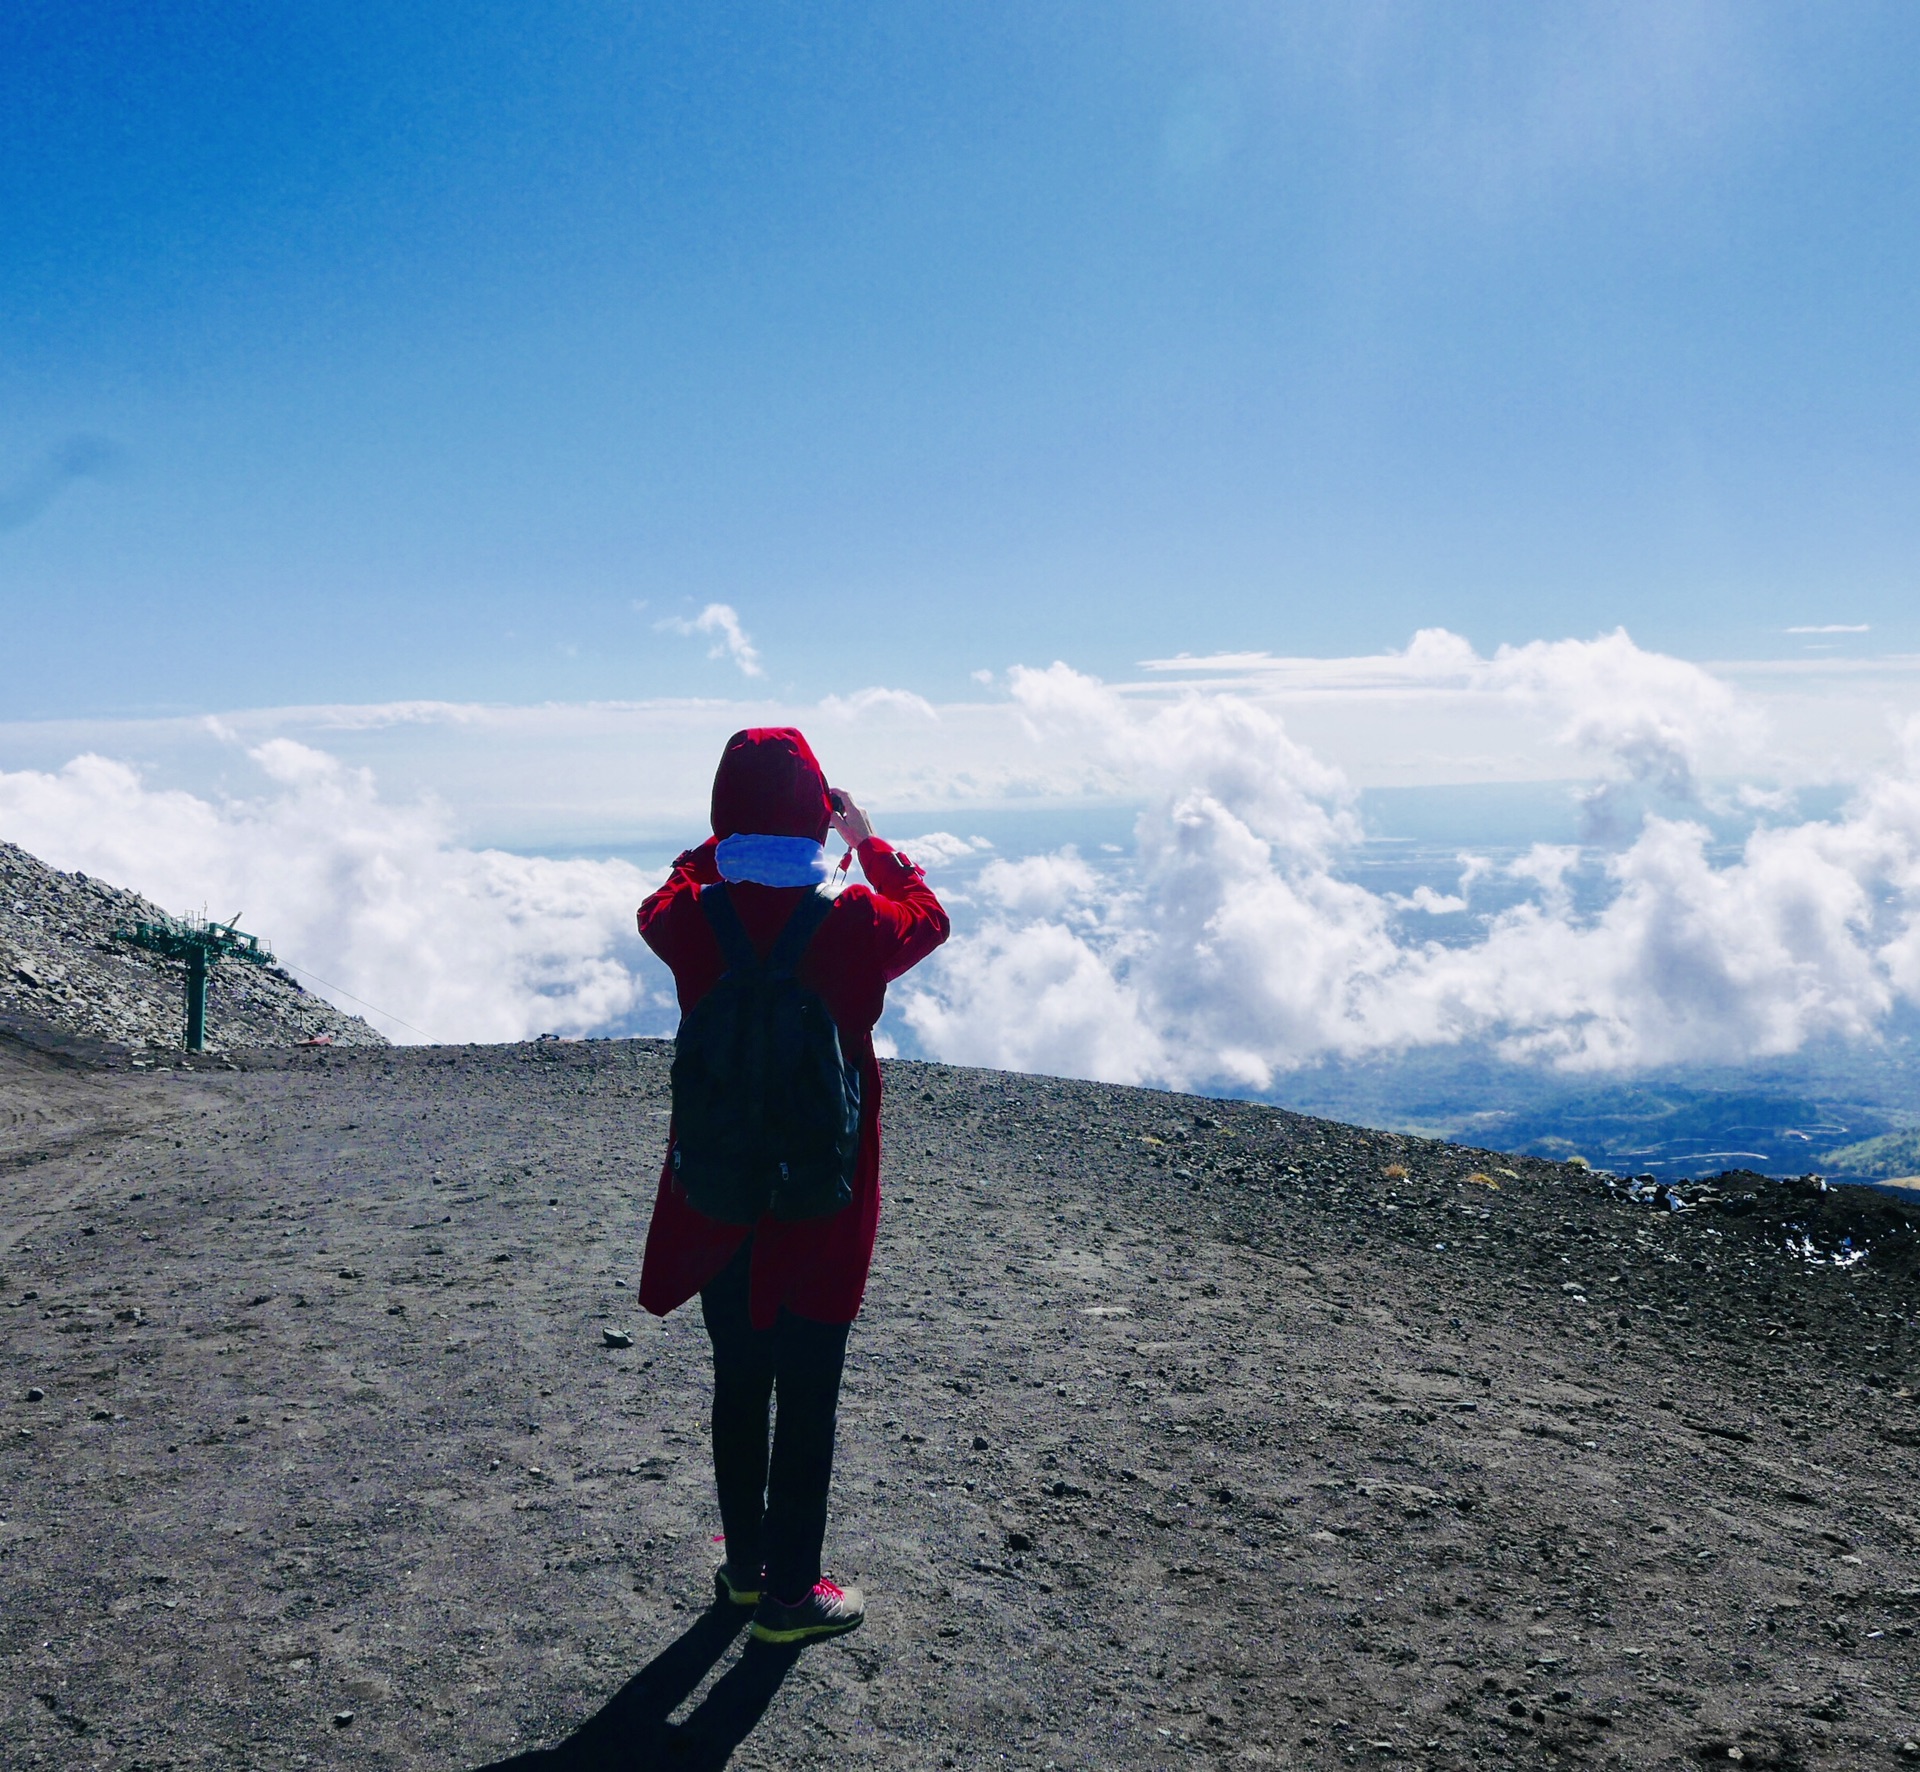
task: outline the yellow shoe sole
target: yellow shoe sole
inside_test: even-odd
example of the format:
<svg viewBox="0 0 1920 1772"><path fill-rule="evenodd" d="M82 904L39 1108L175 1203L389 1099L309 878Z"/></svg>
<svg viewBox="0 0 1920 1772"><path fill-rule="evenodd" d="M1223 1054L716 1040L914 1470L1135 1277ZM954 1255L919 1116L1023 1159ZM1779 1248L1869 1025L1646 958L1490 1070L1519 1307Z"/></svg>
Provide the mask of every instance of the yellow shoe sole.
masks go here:
<svg viewBox="0 0 1920 1772"><path fill-rule="evenodd" d="M756 1621L751 1627L750 1635L758 1641L778 1645L848 1634L857 1629L864 1623L864 1614L850 1621L782 1629L776 1629Z"/></svg>
<svg viewBox="0 0 1920 1772"><path fill-rule="evenodd" d="M857 1609L850 1618L785 1626L771 1624L756 1618L751 1627L751 1637L764 1643L782 1645L847 1634L859 1628L866 1616L864 1596L857 1588L845 1591Z"/></svg>

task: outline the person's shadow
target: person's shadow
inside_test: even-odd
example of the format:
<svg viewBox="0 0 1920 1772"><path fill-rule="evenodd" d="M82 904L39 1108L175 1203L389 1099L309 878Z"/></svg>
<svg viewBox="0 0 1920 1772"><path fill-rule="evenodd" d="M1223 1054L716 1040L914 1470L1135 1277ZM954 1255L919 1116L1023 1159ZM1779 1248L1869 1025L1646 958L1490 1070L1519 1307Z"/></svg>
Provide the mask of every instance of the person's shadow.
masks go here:
<svg viewBox="0 0 1920 1772"><path fill-rule="evenodd" d="M570 1736L556 1747L528 1751L477 1769L481 1772L668 1772L719 1772L761 1717L798 1655L798 1646L773 1646L751 1639L738 1662L717 1681L694 1711L678 1725L668 1719L725 1653L748 1618L745 1608L718 1604L708 1610Z"/></svg>

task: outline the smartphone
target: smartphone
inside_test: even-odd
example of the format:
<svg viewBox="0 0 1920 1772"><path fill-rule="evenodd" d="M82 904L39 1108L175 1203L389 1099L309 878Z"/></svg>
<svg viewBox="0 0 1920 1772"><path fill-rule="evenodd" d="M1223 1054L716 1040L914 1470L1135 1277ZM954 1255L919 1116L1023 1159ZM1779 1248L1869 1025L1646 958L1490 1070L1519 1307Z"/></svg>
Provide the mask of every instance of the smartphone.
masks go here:
<svg viewBox="0 0 1920 1772"><path fill-rule="evenodd" d="M847 809L847 795L841 790L829 788L828 793L829 802L835 812L844 816Z"/></svg>

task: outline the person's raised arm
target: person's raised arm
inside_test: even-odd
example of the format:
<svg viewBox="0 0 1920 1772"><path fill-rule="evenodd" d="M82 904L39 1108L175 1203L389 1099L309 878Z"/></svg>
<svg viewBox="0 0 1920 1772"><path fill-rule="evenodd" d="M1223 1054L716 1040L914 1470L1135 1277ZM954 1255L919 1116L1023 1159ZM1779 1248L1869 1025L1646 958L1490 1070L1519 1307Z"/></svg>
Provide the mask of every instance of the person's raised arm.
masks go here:
<svg viewBox="0 0 1920 1772"><path fill-rule="evenodd" d="M868 882L876 896L874 933L883 950L876 956L887 980L899 977L944 942L950 932L950 919L918 866L874 833L871 820L845 790L829 789L833 829L855 849Z"/></svg>

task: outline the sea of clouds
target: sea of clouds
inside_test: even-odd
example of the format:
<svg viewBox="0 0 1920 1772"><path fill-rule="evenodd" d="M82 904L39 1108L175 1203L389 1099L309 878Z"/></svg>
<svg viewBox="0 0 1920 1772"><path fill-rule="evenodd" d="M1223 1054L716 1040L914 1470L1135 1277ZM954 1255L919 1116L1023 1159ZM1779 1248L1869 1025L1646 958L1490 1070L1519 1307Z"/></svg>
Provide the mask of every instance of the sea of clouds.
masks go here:
<svg viewBox="0 0 1920 1772"><path fill-rule="evenodd" d="M482 1042L520 1040L541 1032L585 1033L625 1022L648 1002L649 983L633 909L651 884L632 864L610 860L554 860L459 844L447 809L425 800L396 804L381 797L372 774L291 739L274 737L248 752L268 785L256 795L215 799L150 785L128 763L89 753L54 772L0 772L0 836L52 863L132 887L174 913L239 915L310 988L399 1041Z"/></svg>
<svg viewBox="0 0 1920 1772"><path fill-rule="evenodd" d="M1455 892L1386 897L1343 877L1342 862L1361 842L1353 790L1339 771L1294 741L1280 721L1235 692L1196 690L1151 711L1064 667L1014 673L1010 691L1041 743L1056 739L1103 755L1145 794L1128 886L1116 893L1070 853L990 865L978 880L990 913L906 1003L906 1018L932 1052L961 1062L1054 1070L1115 1080L1265 1089L1279 1072L1329 1056L1355 1057L1479 1040L1510 1058L1585 1072L1752 1059L1791 1053L1815 1035L1870 1036L1898 999L1920 993L1920 721L1906 727L1904 766L1866 782L1837 819L1769 823L1770 790L1734 792L1758 818L1735 859L1716 865L1704 818L1650 815L1622 842L1616 813L1630 788L1654 786L1668 803L1699 805L1698 752L1747 719L1728 687L1697 667L1640 653L1624 639L1530 646L1479 661L1449 635L1417 640L1406 665L1443 670L1555 709L1558 741L1588 758L1595 776L1585 796L1609 887L1599 908L1578 908L1567 881L1581 846L1539 844L1499 866L1463 853ZM1450 945L1409 930L1406 912L1458 913L1496 873L1527 896L1487 915L1475 940Z"/></svg>
<svg viewBox="0 0 1920 1772"><path fill-rule="evenodd" d="M1011 670L963 707L872 689L807 708L736 702L550 710L312 710L228 717L201 737L247 759L250 784L216 791L170 784L101 746L56 765L0 771L0 835L55 863L128 884L173 909L241 910L319 990L399 1039L486 1040L672 1028L670 991L634 935L633 908L659 875L627 859L539 856L472 840L468 788L533 751L550 779L580 783L612 746L653 830L700 834L706 774L727 732L750 722L806 725L838 779L870 785L873 802L951 826L912 845L958 902L955 940L893 993L900 1045L955 1062L1129 1081L1259 1091L1303 1063L1479 1043L1517 1061L1586 1073L1778 1057L1821 1035L1870 1039L1896 1006L1920 1001L1920 717L1897 722L1831 817L1799 817L1762 708L1723 674L1639 648L1623 633L1478 653L1456 635L1430 629L1401 651L1359 661L1238 657L1157 661L1142 683L1107 684L1063 664ZM1371 889L1353 876L1366 833L1340 733L1416 780L1422 763L1578 778L1583 838L1496 856L1464 845L1447 878L1405 893ZM1017 805L1065 810L1092 801L1137 807L1130 848L1118 855L1043 843L1011 855L968 835L967 813ZM417 751L366 762L368 733L438 733L441 791ZM636 806L611 789L575 813L609 837ZM1745 833L1730 853L1712 834L1732 816ZM1497 727L1499 756L1466 752Z"/></svg>

